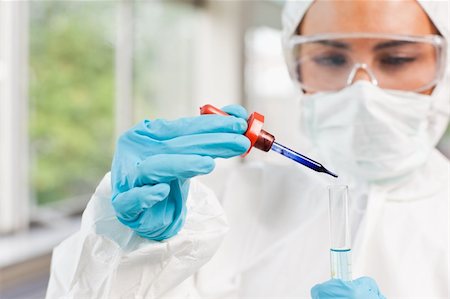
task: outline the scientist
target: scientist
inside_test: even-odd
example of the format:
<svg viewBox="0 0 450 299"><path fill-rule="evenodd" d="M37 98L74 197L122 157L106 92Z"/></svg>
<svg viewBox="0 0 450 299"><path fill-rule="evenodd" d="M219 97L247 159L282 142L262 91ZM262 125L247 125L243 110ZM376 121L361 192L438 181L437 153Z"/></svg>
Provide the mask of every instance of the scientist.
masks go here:
<svg viewBox="0 0 450 299"><path fill-rule="evenodd" d="M170 121L148 120L142 122L119 138L111 171L101 182L84 213L80 230L63 242L54 250L47 298L310 298L449 298L449 161L434 148L448 124L450 105L450 82L447 44L449 36L448 1L317 1L288 2L283 15L283 42L288 66L301 94L302 131L309 139L317 157L340 175L340 182L350 185L353 246L353 283L329 279L329 235L326 187L332 179L297 165L245 165L231 174L219 199L212 191L192 178L214 171L214 158L231 158L246 152L250 142L245 136L247 112L241 106L228 106L223 109L234 116L207 115Z"/></svg>

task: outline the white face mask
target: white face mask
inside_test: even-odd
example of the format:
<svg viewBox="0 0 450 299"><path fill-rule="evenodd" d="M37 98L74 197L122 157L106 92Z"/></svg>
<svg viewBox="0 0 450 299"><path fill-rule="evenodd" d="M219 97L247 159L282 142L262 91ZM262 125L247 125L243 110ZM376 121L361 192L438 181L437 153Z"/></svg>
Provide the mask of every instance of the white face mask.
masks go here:
<svg viewBox="0 0 450 299"><path fill-rule="evenodd" d="M365 81L360 81L338 92L332 93L320 93L303 96L303 118L305 127L312 140L322 158L335 166L335 172L344 171L369 181L376 181L397 178L405 175L424 164L433 148L427 130L431 101L431 97L411 92L385 91Z"/></svg>

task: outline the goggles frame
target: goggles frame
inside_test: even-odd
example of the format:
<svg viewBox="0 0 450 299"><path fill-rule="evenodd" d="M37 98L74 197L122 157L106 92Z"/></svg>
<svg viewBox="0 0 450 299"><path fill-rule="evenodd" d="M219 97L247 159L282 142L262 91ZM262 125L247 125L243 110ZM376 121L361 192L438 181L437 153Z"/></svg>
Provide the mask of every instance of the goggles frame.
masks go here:
<svg viewBox="0 0 450 299"><path fill-rule="evenodd" d="M435 77L431 82L424 86L410 91L418 93L429 89L437 85L443 78L448 66L447 47L448 47L447 42L441 35L412 35L392 34L378 33L357 32L353 33L329 33L310 35L293 35L289 38L283 40L286 61L291 78L302 90L311 91L321 91L319 90L314 90L300 82L297 75L297 63L293 53L294 48L303 44L325 40L350 39L370 39L395 40L408 42L425 43L429 44L436 48L438 52L437 59L438 70ZM374 81L373 73L370 73L372 84L378 85L376 78ZM340 89L342 89L352 84L346 80L347 84ZM339 89L329 91L338 91Z"/></svg>

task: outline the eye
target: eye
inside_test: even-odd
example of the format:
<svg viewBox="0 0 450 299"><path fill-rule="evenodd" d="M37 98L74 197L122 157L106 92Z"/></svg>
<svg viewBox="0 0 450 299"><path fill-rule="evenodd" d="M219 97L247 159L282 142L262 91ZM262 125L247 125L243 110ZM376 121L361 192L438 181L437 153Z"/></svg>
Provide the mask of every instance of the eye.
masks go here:
<svg viewBox="0 0 450 299"><path fill-rule="evenodd" d="M390 66L400 66L408 64L413 62L416 61L416 58L411 56L412 57L398 56L384 56L386 57L382 57L380 61L383 65Z"/></svg>
<svg viewBox="0 0 450 299"><path fill-rule="evenodd" d="M312 59L315 63L321 66L338 67L343 66L347 64L347 59L344 55L340 54L325 54L323 55L317 56Z"/></svg>

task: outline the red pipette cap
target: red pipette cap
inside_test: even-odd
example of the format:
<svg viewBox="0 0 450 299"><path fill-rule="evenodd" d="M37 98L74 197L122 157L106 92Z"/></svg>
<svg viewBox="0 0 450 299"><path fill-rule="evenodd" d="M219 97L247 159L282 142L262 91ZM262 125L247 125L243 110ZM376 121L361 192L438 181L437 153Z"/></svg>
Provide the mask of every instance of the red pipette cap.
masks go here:
<svg viewBox="0 0 450 299"><path fill-rule="evenodd" d="M254 111L249 117L247 121L248 127L247 131L243 134L250 140L251 144L249 150L242 156L246 156L250 151L252 147L254 147L267 152L270 150L275 139L273 135L262 129L264 124L264 116ZM209 104L200 107L200 114L215 114L224 116L228 116L230 115L221 110Z"/></svg>

